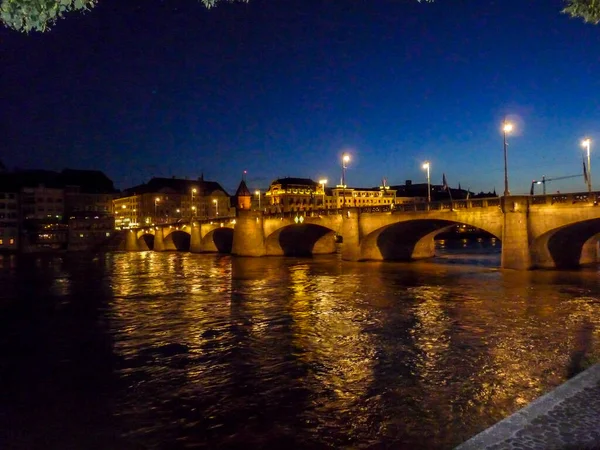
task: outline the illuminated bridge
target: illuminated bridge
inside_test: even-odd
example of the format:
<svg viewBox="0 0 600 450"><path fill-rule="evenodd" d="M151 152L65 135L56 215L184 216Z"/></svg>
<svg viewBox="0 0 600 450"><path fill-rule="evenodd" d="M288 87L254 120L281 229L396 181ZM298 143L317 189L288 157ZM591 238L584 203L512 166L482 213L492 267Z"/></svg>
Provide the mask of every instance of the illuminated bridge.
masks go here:
<svg viewBox="0 0 600 450"><path fill-rule="evenodd" d="M534 268L570 268L598 262L598 240L600 236L600 192L586 193L499 197L441 202L407 204L387 206L271 214L245 210L238 211L237 217L183 224L169 224L149 228L127 231L125 250L139 250L152 248L157 251L181 249L187 241L191 252L228 252L242 256L303 255L335 253L337 241L342 240L341 251L343 260L398 260L407 261L431 257L435 255L434 237L460 223L484 230L502 241L502 267L523 270Z"/></svg>

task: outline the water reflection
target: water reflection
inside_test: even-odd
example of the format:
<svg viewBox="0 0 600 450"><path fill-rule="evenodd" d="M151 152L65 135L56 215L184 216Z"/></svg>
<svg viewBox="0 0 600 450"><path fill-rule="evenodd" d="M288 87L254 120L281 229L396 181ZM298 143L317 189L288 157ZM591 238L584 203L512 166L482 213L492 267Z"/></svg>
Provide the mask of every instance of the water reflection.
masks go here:
<svg viewBox="0 0 600 450"><path fill-rule="evenodd" d="M57 257L23 259L0 267L5 305L0 320L5 334L0 338L2 389L12 391L0 412L18 432L45 415L70 419L33 429L30 439L50 439L46 449L75 443L77 448L89 448L101 443L104 448L271 447L309 448L313 447L356 448L395 446L414 448L449 448L519 408L600 357L600 288L595 271L563 272L521 272L496 270L488 265L417 263L347 263L332 255L312 259L280 258L232 258L227 256L144 252L111 254L85 258ZM45 397L69 399L52 403L52 410L39 405ZM32 440L14 441L24 449ZM15 342L28 343L14 350ZM79 417L93 417L85 424Z"/></svg>

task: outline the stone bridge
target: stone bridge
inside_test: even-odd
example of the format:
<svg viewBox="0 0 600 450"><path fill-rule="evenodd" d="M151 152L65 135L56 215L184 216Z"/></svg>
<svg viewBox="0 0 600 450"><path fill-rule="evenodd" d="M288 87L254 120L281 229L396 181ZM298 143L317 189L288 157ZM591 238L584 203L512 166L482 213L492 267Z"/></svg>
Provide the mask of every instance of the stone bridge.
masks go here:
<svg viewBox="0 0 600 450"><path fill-rule="evenodd" d="M199 253L204 252L211 252L230 253L232 245L234 228L236 219L231 217L217 219L186 222L176 222L123 231L124 237L122 248L127 251L142 251L146 250L163 251L175 250Z"/></svg>
<svg viewBox="0 0 600 450"><path fill-rule="evenodd" d="M598 262L598 239L600 235L600 193L578 193L529 196L514 196L444 202L395 205L394 209L386 206L265 215L259 211L239 210L237 217L191 224L172 224L128 232L127 250L147 249L151 239L155 250L168 250L181 249L177 242L187 234L190 242L189 249L194 252L219 251L244 256L294 255L298 256L336 252L336 242L342 241L341 250L343 260L397 260L408 261L435 256L434 236L458 224L468 225L484 230L502 241L502 267L523 270L535 268L572 268Z"/></svg>

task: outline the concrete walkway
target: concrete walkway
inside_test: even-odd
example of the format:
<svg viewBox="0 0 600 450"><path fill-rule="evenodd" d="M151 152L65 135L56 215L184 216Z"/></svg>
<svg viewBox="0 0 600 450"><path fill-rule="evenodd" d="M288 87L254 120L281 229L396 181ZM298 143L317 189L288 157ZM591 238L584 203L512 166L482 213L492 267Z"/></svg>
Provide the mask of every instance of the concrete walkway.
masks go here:
<svg viewBox="0 0 600 450"><path fill-rule="evenodd" d="M537 399L527 406L460 445L455 450L472 450L527 449L574 449L580 450L600 449L600 362L564 383L549 393Z"/></svg>

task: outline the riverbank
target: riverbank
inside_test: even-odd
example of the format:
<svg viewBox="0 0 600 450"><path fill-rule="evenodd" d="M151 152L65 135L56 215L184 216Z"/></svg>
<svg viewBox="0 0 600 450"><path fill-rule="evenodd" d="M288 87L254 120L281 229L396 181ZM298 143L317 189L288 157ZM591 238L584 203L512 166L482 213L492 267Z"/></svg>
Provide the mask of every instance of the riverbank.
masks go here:
<svg viewBox="0 0 600 450"><path fill-rule="evenodd" d="M516 448L525 449L600 449L600 364L599 362L522 409L475 436L459 446L454 450L509 449Z"/></svg>

